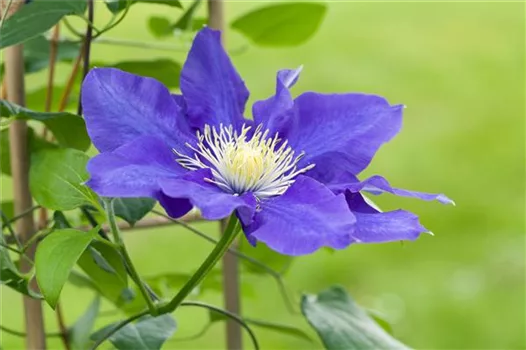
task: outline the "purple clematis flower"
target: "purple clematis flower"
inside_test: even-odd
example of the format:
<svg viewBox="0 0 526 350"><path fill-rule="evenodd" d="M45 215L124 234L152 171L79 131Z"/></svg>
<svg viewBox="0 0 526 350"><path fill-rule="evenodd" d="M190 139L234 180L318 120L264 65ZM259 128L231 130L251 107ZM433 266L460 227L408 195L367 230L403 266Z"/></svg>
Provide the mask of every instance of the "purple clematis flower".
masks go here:
<svg viewBox="0 0 526 350"><path fill-rule="evenodd" d="M223 219L235 211L242 224L244 233L252 244L261 241L280 253L291 255L309 254L323 246L341 249L355 242L373 243L415 239L426 230L419 222L417 216L404 210L381 213L368 203L361 193L367 191L376 194L383 192L429 200L452 203L446 196L413 192L393 188L384 178L377 176L361 181L356 177L370 162L378 148L397 134L401 127L403 105L391 105L382 97L358 93L336 94L305 93L293 99L288 89L298 80L300 69L278 71L275 96L253 104L253 120L245 119L243 114L249 93L221 45L219 32L205 28L197 34L181 74L180 87L183 95L173 95L157 80L137 76L112 68L93 69L82 84L82 100L88 132L94 144L101 153L89 161L88 168L91 177L87 184L99 195L109 197L152 197L157 199L171 217L181 217L195 206L199 208L203 217L210 220Z"/></svg>

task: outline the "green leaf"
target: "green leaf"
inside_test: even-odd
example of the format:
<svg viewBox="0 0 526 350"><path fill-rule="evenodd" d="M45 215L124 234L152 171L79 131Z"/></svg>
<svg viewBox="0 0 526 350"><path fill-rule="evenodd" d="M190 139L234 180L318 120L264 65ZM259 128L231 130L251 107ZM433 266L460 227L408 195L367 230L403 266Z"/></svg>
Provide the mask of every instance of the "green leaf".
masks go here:
<svg viewBox="0 0 526 350"><path fill-rule="evenodd" d="M183 7L179 0L136 0L136 2L149 3L158 4L162 4L167 5L173 7L179 8L183 8Z"/></svg>
<svg viewBox="0 0 526 350"><path fill-rule="evenodd" d="M148 19L148 27L150 31L154 37L159 38L165 37L171 35L173 31L172 25L169 19L165 17L157 16L153 16Z"/></svg>
<svg viewBox="0 0 526 350"><path fill-rule="evenodd" d="M239 246L239 250L243 253L262 262L269 267L279 272L285 272L290 266L294 259L292 256L288 256L277 253L269 248L264 243L260 242L255 247L249 244L247 240L241 240ZM248 261L242 259L240 260L247 271L256 274L266 274L267 272L259 267Z"/></svg>
<svg viewBox="0 0 526 350"><path fill-rule="evenodd" d="M9 133L9 129L5 129L0 132L0 169L2 174L11 175L10 160L10 156ZM32 130L31 128L27 131ZM30 149L30 147L27 148Z"/></svg>
<svg viewBox="0 0 526 350"><path fill-rule="evenodd" d="M172 29L178 29L183 31L187 31L192 29L193 19L195 13L199 6L201 2L201 0L195 0L192 4L172 27Z"/></svg>
<svg viewBox="0 0 526 350"><path fill-rule="evenodd" d="M32 73L37 72L46 68L49 66L49 62L51 46L51 43L44 35L40 35L24 43L24 51L25 73ZM64 40L57 42L56 62L61 62L74 60L79 54L81 43L67 40Z"/></svg>
<svg viewBox="0 0 526 350"><path fill-rule="evenodd" d="M31 290L29 286L29 282L32 274L22 274L18 269L11 259L9 252L4 246L2 246L6 244L2 233L0 236L0 243L3 243L0 246L0 284L5 285L15 290L20 293L30 296L37 299L41 299L43 297L41 295Z"/></svg>
<svg viewBox="0 0 526 350"><path fill-rule="evenodd" d="M113 200L113 204L115 215L123 219L127 222L132 226L141 219L152 210L156 203L155 199L149 198L116 198Z"/></svg>
<svg viewBox="0 0 526 350"><path fill-rule="evenodd" d="M9 139L9 130L5 129L0 132L0 167L1 173L11 176L10 162ZM40 137L36 135L33 128L28 128L28 155L32 154L44 149L56 148L57 145L47 141Z"/></svg>
<svg viewBox="0 0 526 350"><path fill-rule="evenodd" d="M86 128L85 122L80 116L66 112L51 113L45 112L36 112L9 102L5 100L0 100L0 115L3 117L13 116L19 119L30 120L35 120L43 123L53 134L60 145L85 151L90 147L90 140Z"/></svg>
<svg viewBox="0 0 526 350"><path fill-rule="evenodd" d="M53 117L44 121L43 122L55 137L59 145L69 148L77 149L85 152L90 146L91 142L87 133L86 126L84 120L76 115L70 114L69 116Z"/></svg>
<svg viewBox="0 0 526 350"><path fill-rule="evenodd" d="M74 270L72 270L68 278L68 282L72 284L74 286L81 288L86 288L94 291L98 293L99 293L99 289L98 288L90 278Z"/></svg>
<svg viewBox="0 0 526 350"><path fill-rule="evenodd" d="M131 349L138 350L157 350L161 348L165 341L169 339L174 333L176 329L176 323L173 317L169 314L165 314L157 317L147 316L142 318L136 323L130 323L108 338L114 347L119 350L127 350ZM112 329L117 325L113 324L103 328L95 333L91 337L92 340L98 340L104 337Z"/></svg>
<svg viewBox="0 0 526 350"><path fill-rule="evenodd" d="M24 72L27 74L39 72L49 66L49 62L51 45L49 40L43 35L40 35L25 42L23 46L24 66ZM56 62L68 62L74 59L78 56L80 49L80 43L68 40L61 40L57 44ZM0 69L0 73L3 73L4 67L2 63Z"/></svg>
<svg viewBox="0 0 526 350"><path fill-rule="evenodd" d="M192 23L192 29L193 31L197 31L201 30L204 26L206 26L208 22L208 18L202 17L198 17L200 18L193 18Z"/></svg>
<svg viewBox="0 0 526 350"><path fill-rule="evenodd" d="M14 201L11 200L1 201L0 206L1 210L7 218L13 218L14 216Z"/></svg>
<svg viewBox="0 0 526 350"><path fill-rule="evenodd" d="M26 107L32 110L38 111L45 110L45 101L47 93L47 87L45 86L28 91L26 95ZM81 87L82 79L82 75L78 74L74 80L72 86L69 91L71 91L65 105L66 109L76 107L78 103ZM55 84L54 89L54 96L63 96L67 86L63 85ZM58 110L60 106L59 105L60 102L59 99L55 99L55 101L52 101L51 110Z"/></svg>
<svg viewBox="0 0 526 350"><path fill-rule="evenodd" d="M23 6L11 16L6 19L0 33L0 49L6 47L24 42L47 31L62 19L66 15L76 14L80 15L84 13L86 6L86 0L64 1L42 0L37 0Z"/></svg>
<svg viewBox="0 0 526 350"><path fill-rule="evenodd" d="M40 289L46 301L54 309L58 301L60 293L73 267L79 258L86 249L91 241L96 237L94 232L85 232L73 229L65 229L55 231L47 236L38 246L35 257L36 278Z"/></svg>
<svg viewBox="0 0 526 350"><path fill-rule="evenodd" d="M85 312L75 323L71 328L69 334L69 338L71 346L75 350L81 350L88 349L91 342L90 337L91 332L95 323L99 311L100 305L100 299L98 295L89 306Z"/></svg>
<svg viewBox="0 0 526 350"><path fill-rule="evenodd" d="M179 87L179 78L181 70L181 66L175 61L168 59L158 59L151 61L130 61L122 62L112 65L114 67L137 75L149 77L159 80L162 83L169 88Z"/></svg>
<svg viewBox="0 0 526 350"><path fill-rule="evenodd" d="M245 322L249 324L257 327L266 329L278 332L292 336L312 342L313 340L309 335L302 330L298 328L289 325L277 323L261 320L250 319L244 318Z"/></svg>
<svg viewBox="0 0 526 350"><path fill-rule="evenodd" d="M105 3L108 9L114 14L116 14L125 9L127 5L128 0L104 0ZM133 5L133 0L130 4L130 7L132 3Z"/></svg>
<svg viewBox="0 0 526 350"><path fill-rule="evenodd" d="M54 225L53 228L56 229L60 229L71 228L71 226L68 221L66 217L62 211L54 211L53 216Z"/></svg>
<svg viewBox="0 0 526 350"><path fill-rule="evenodd" d="M0 261L1 265L0 270L0 284L5 285L20 293L31 297L36 299L40 299L43 297L41 295L35 292L30 288L29 284L31 276L20 273L12 261L5 260L8 253L6 249L0 247Z"/></svg>
<svg viewBox="0 0 526 350"><path fill-rule="evenodd" d="M386 320L384 315L377 311L369 309L365 309L365 310L372 319L383 329L388 333L392 335L393 331L391 323L387 320Z"/></svg>
<svg viewBox="0 0 526 350"><path fill-rule="evenodd" d="M13 273L18 274L18 271L15 265L11 259L9 255L9 250L3 246L6 244L4 239L4 235L2 233L0 236L0 250L0 280L3 281L7 281L6 277L8 273Z"/></svg>
<svg viewBox="0 0 526 350"><path fill-rule="evenodd" d="M310 2L297 2L271 5L261 8L246 14L238 18L231 23L231 27L251 39L256 45L272 47L295 46L303 43L309 39L317 30L326 12L326 5L322 3Z"/></svg>
<svg viewBox="0 0 526 350"><path fill-rule="evenodd" d="M387 333L362 309L355 303L342 287L334 286L324 291L317 295L303 295L301 305L302 311L305 317L321 338L325 348L330 350L337 349L345 350L362 349L409 349L405 345L393 338Z"/></svg>
<svg viewBox="0 0 526 350"><path fill-rule="evenodd" d="M179 0L131 0L130 6L136 3L147 3L167 5L172 7L183 8ZM127 0L104 0L108 9L113 13L118 13L126 8L127 4Z"/></svg>
<svg viewBox="0 0 526 350"><path fill-rule="evenodd" d="M116 274L116 272L114 268L109 264L99 251L98 251L92 247L89 247L88 250L94 262L103 270L107 272L112 274Z"/></svg>
<svg viewBox="0 0 526 350"><path fill-rule="evenodd" d="M87 204L99 206L98 200L96 194L83 183L89 178L86 168L86 165L89 158L86 154L77 150L69 149L51 149L40 151L34 154L31 159L30 174L30 189L33 196L38 203L47 208L55 210L71 210Z"/></svg>
<svg viewBox="0 0 526 350"><path fill-rule="evenodd" d="M170 20L166 17L157 16L153 16L148 19L148 27L153 36L157 38L162 38L170 36L174 33L175 30L188 30L197 31L203 28L207 23L209 19L201 17L199 18L192 18L193 14L192 10L195 11L196 7L190 7L190 8L186 15L187 16L183 15L176 23L172 24Z"/></svg>
<svg viewBox="0 0 526 350"><path fill-rule="evenodd" d="M92 283L104 297L119 307L128 303L134 298L130 295L130 291L128 287L128 281L126 269L122 258L119 252L110 244L100 240L95 240L91 243L90 247L98 252L98 255L104 259L106 264L112 268L112 273L106 269L101 267L100 262L95 259L90 251L86 250L78 260L78 264L81 268L89 277Z"/></svg>

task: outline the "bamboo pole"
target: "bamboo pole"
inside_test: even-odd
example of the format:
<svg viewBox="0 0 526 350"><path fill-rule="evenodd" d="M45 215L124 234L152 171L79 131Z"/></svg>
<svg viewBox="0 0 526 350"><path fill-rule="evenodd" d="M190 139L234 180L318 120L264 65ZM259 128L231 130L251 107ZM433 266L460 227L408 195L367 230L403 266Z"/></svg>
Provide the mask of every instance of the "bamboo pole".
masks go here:
<svg viewBox="0 0 526 350"><path fill-rule="evenodd" d="M32 198L29 189L29 159L27 129L26 121L16 120L11 123L9 130L9 140L15 216L32 207ZM7 89L7 96L8 100L19 105L25 106L23 45L16 45L4 49L5 78ZM41 301L24 295L23 300L25 317L26 339L26 348L31 350L46 349L46 344L42 307ZM34 235L35 227L33 215L27 215L16 222L16 231L25 243ZM13 13L23 4L23 0L14 0L7 16ZM21 272L28 272L32 267L26 260L21 259ZM34 260L36 246L32 245L26 253L30 259ZM37 289L36 281L32 279L31 284L32 289ZM2 8L7 8L8 1L2 0Z"/></svg>
<svg viewBox="0 0 526 350"><path fill-rule="evenodd" d="M240 315L241 311L241 303L239 273L239 264L238 259L235 255L229 254L225 254L222 259L223 277L223 289L225 309L233 314ZM208 0L208 15L209 13L208 23L209 27L214 29L221 30L222 34L222 38L224 41L224 4L223 0ZM229 350L242 350L242 330L239 324L229 319L226 323L226 348ZM221 232L223 232L227 222L224 219L220 224ZM232 243L235 247L236 242Z"/></svg>

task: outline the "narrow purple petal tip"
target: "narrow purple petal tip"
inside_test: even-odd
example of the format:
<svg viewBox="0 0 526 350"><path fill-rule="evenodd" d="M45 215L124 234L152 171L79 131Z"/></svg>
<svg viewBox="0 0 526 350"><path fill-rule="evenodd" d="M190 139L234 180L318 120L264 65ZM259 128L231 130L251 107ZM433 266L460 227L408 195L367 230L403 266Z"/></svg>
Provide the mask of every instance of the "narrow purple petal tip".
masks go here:
<svg viewBox="0 0 526 350"><path fill-rule="evenodd" d="M386 192L400 196L417 198L428 201L436 200L443 204L450 204L455 205L454 201L443 194L435 194L412 191L392 187L386 179L378 175L376 175L360 182L347 184L346 188L352 192L358 192L363 190L376 195Z"/></svg>

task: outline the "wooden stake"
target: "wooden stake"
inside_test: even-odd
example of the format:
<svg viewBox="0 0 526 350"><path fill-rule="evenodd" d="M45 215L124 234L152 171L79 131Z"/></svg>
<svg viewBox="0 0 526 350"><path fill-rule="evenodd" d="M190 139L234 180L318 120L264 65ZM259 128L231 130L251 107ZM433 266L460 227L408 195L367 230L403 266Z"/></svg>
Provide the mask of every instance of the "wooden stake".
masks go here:
<svg viewBox="0 0 526 350"><path fill-rule="evenodd" d="M10 153L15 215L22 213L32 207L32 199L29 189L29 159L27 129L26 121L16 120L11 123L9 130ZM23 49L22 45L16 45L4 49L5 78L7 89L8 100L24 107L25 103L24 70ZM25 296L23 302L25 315L26 339L26 349L37 350L46 349L46 343L41 301ZM24 242L28 241L35 232L34 220L32 215L27 215L16 222L16 230ZM32 267L26 260L21 259L21 272L28 272ZM32 245L26 253L30 259L34 261L35 245ZM12 13L23 4L22 0L12 1ZM38 289L34 278L30 284L33 289ZM2 0L3 10L7 7L7 0Z"/></svg>
<svg viewBox="0 0 526 350"><path fill-rule="evenodd" d="M225 254L222 261L223 273L223 287L224 301L226 310L237 315L241 314L241 301L239 275L239 265L238 258L232 254ZM210 28L222 31L222 39L224 42L224 4L223 0L208 0L208 24ZM229 319L226 323L226 345L228 350L242 350L242 330L239 324ZM226 220L222 220L220 227L222 233L226 225ZM236 241L232 244L235 248Z"/></svg>

